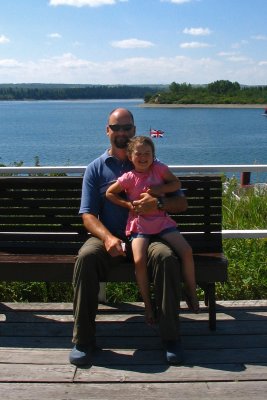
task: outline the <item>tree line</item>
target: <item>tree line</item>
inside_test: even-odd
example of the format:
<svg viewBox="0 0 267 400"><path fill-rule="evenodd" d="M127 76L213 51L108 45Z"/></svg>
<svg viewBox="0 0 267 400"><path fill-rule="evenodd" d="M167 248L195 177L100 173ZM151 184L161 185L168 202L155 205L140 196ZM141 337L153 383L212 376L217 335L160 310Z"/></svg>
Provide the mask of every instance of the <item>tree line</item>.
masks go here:
<svg viewBox="0 0 267 400"><path fill-rule="evenodd" d="M165 104L267 104L267 86L247 86L241 85L237 82L231 82L227 80L218 80L206 85L197 85L173 82L169 85L85 85L53 84L0 84L0 100L73 100L108 99L144 99L144 103Z"/></svg>
<svg viewBox="0 0 267 400"><path fill-rule="evenodd" d="M90 85L86 86L78 85L46 85L42 84L38 85L23 84L9 85L0 85L0 100L76 100L99 99L131 99L140 98L142 99L147 96L151 96L161 90L163 86L157 85L145 86L137 85Z"/></svg>
<svg viewBox="0 0 267 400"><path fill-rule="evenodd" d="M146 95L144 99L146 103L165 104L267 104L267 86L242 86L237 82L231 82L227 80L219 80L206 85L195 85L184 83L180 83L172 82L167 89L161 91L155 94L149 95L151 94Z"/></svg>

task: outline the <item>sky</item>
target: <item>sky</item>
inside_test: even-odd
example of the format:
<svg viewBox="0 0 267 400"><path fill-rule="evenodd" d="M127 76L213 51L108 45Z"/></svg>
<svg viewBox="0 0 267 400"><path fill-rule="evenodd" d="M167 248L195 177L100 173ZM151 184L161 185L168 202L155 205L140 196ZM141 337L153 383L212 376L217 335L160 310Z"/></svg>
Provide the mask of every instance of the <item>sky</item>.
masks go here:
<svg viewBox="0 0 267 400"><path fill-rule="evenodd" d="M267 85L267 0L0 0L0 83L37 83L94 84L112 85L123 84L165 84L175 83L207 84L221 79L248 85Z"/></svg>

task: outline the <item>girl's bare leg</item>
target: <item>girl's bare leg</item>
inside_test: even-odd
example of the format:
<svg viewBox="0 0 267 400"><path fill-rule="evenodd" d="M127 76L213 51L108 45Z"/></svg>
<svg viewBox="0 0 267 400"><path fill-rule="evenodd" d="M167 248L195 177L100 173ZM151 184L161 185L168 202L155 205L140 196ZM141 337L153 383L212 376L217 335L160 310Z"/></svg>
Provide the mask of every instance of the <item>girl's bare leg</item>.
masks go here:
<svg viewBox="0 0 267 400"><path fill-rule="evenodd" d="M150 295L149 281L147 271L147 250L149 242L149 239L143 238L134 238L132 241L132 247L133 255L135 266L135 271L137 283L142 297L145 305L145 318L147 323L151 325L155 322L153 312Z"/></svg>
<svg viewBox="0 0 267 400"><path fill-rule="evenodd" d="M194 262L192 252L192 250L190 246L184 238L178 231L173 231L175 232L170 232L163 235L164 240L166 240L176 252L182 260L182 271L185 283L186 291L186 301L189 308L194 312L199 313L199 302L197 296L196 290L195 271Z"/></svg>

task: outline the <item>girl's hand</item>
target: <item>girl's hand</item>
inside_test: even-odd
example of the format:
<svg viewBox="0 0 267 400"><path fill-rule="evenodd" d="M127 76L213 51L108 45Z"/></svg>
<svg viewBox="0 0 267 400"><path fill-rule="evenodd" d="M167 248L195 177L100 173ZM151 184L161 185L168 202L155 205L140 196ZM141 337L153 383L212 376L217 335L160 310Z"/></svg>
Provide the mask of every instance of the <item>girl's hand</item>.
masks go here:
<svg viewBox="0 0 267 400"><path fill-rule="evenodd" d="M141 193L140 198L141 199L133 201L133 203L134 211L138 214L145 214L149 212L154 211L157 209L157 199L153 196L146 192L147 193Z"/></svg>
<svg viewBox="0 0 267 400"><path fill-rule="evenodd" d="M128 205L129 210L131 211L135 211L134 208L134 207L133 203L129 202Z"/></svg>

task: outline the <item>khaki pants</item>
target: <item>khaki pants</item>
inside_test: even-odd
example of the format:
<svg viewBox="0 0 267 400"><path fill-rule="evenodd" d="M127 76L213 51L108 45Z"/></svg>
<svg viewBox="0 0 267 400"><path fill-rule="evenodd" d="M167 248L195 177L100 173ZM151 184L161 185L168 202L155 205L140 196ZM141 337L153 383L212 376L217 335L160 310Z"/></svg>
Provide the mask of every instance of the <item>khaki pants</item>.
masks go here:
<svg viewBox="0 0 267 400"><path fill-rule="evenodd" d="M74 320L73 343L83 345L94 343L95 339L95 320L98 304L99 281L105 280L107 270L117 263L122 261L122 257L112 258L106 251L101 240L91 236L80 249L75 265L73 278L74 296ZM151 281L154 285L155 299L159 321L159 325L160 335L162 340L173 340L179 338L179 321L178 316L180 296L180 282L181 271L179 259L168 246L159 240L151 242L148 249L148 271Z"/></svg>

